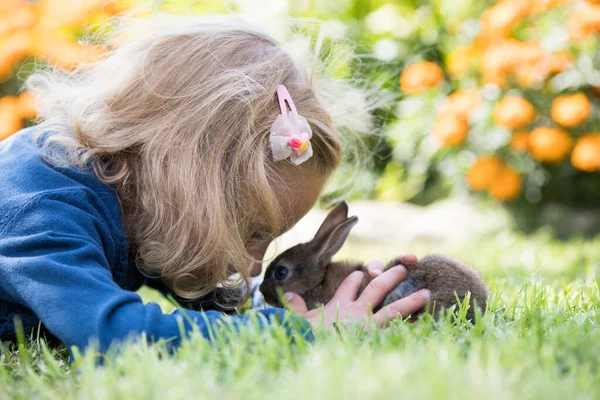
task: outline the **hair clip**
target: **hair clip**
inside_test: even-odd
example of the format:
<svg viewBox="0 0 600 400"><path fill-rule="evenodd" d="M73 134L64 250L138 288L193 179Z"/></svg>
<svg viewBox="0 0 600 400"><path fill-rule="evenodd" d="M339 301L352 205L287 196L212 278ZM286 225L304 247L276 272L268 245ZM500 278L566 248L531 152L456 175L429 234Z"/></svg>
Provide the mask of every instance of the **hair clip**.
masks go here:
<svg viewBox="0 0 600 400"><path fill-rule="evenodd" d="M298 114L293 101L288 91L285 86L280 84L276 90L281 113L272 125L269 138L274 161L279 161L289 158L293 164L299 165L309 159L313 154L312 147L310 141L312 137L312 131L306 119ZM290 110L288 113L288 105Z"/></svg>

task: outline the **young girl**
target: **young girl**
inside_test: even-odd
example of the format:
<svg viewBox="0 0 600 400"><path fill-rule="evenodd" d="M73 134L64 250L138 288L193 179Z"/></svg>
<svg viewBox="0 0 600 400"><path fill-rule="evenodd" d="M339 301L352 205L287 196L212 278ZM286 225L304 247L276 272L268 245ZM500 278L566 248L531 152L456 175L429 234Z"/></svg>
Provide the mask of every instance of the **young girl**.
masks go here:
<svg viewBox="0 0 600 400"><path fill-rule="evenodd" d="M149 340L172 339L175 346L195 325L205 337L217 322L226 319L243 325L247 316L228 317L216 311L184 311L164 315L156 304L145 305L136 291L143 283L158 287L183 299L199 299L236 272L243 279L260 274L261 262L270 242L301 219L315 203L324 184L340 161L342 146L330 115L313 92L312 79L271 37L234 20L175 19L168 25L151 24L152 31L120 45L109 57L90 68L74 73L38 72L29 79L28 86L38 96L41 125L21 131L0 144L0 340L15 339L15 317L19 317L27 334L40 325L66 345L85 348L93 339L104 353L112 343L145 333ZM308 312L302 298L292 293L285 294L292 308L313 327L342 322L361 321L372 318L379 326L423 308L429 293L425 290L391 305L370 317L369 310L406 276L402 265L381 274L382 263L372 262L368 271L377 277L357 300L356 295L362 278L359 273L346 279L334 300L321 309ZM268 308L257 312L284 319L287 311Z"/></svg>

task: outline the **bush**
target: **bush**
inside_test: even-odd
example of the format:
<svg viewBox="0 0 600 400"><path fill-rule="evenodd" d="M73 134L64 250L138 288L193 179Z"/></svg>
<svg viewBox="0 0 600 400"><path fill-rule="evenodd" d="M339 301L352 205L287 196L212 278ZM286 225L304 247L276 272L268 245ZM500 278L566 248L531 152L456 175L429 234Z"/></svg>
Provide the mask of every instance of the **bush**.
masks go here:
<svg viewBox="0 0 600 400"><path fill-rule="evenodd" d="M399 3L383 0L333 0L329 2L288 2L288 11L294 15L328 21L326 41L336 41L335 36L350 36L357 45L353 50L358 56L340 60L326 52L322 56L336 58L335 72L340 77L355 77L397 95L387 105L375 111L379 133L365 141L375 159L368 169L357 174L355 165L344 167L338 177L345 189L349 180L354 183L354 196L427 204L457 192L474 192L487 199L509 205L512 209L529 212L549 203L570 207L595 207L600 199L600 135L595 116L599 109L600 85L597 49L600 27L600 5L582 1L556 0L460 0L412 0ZM33 3L17 0L4 0L0 9L0 140L24 126L34 115L32 97L26 94L19 95L19 86L32 67L32 55L41 63L50 62L62 68L72 68L79 62L93 61L103 56L103 47L93 43L83 44L77 41L83 32L102 31L109 17L136 4L135 0L87 0L74 3L63 0L49 0ZM253 8L236 1L191 2L182 0L158 1L160 10L190 13L217 12L234 3L234 8Z"/></svg>
<svg viewBox="0 0 600 400"><path fill-rule="evenodd" d="M388 137L395 140L392 160L379 180L378 195L383 198L402 200L424 198L430 202L451 191L468 189L500 202L509 202L513 209L529 210L547 204L558 204L573 207L596 207L600 198L600 142L595 115L598 111L600 76L597 70L597 34L600 30L600 5L577 1L533 1L501 0L480 13L475 8L458 22L443 17L435 44L437 52L421 54L402 71L398 83L404 96L399 103L400 118L388 127ZM414 165L421 184L408 194L402 187L411 179L410 169ZM446 186L452 189L440 194L440 176ZM435 2L432 7L442 9L445 2ZM407 146L414 148L410 153L399 148ZM427 191L438 192L433 196L422 196ZM401 164L404 174L397 174ZM436 177L430 185L430 175Z"/></svg>

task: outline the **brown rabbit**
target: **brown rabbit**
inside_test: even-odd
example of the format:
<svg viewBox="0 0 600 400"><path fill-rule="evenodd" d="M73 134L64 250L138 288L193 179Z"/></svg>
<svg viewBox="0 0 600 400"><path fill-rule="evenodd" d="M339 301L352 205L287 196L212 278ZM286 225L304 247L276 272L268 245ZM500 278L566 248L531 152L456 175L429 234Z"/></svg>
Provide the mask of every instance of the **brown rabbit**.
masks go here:
<svg viewBox="0 0 600 400"><path fill-rule="evenodd" d="M336 290L345 278L354 271L363 271L365 276L359 292L364 290L370 280L363 263L350 261L338 262L331 262L333 255L339 251L353 227L359 221L356 216L348 218L348 205L343 201L330 212L312 240L295 246L282 253L271 262L265 273L265 278L260 289L267 303L278 307L282 306L277 289L294 292L303 297L309 309L313 309L327 303L334 295ZM457 296L462 302L467 293L471 293L471 302L467 315L468 320L473 320L475 305L485 310L488 293L486 286L479 273L461 261L441 255L429 255L415 263L402 263L408 270L408 277L394 289L374 311L386 305L409 295L423 288L429 288L432 293L430 310L437 316L441 310L457 305ZM399 258L388 263L387 268L400 264Z"/></svg>

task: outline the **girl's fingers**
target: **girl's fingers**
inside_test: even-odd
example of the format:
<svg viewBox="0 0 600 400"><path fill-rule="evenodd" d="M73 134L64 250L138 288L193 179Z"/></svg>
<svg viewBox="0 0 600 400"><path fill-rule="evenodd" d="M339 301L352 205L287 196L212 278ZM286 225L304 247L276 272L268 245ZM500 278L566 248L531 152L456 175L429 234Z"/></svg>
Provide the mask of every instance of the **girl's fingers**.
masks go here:
<svg viewBox="0 0 600 400"><path fill-rule="evenodd" d="M418 311L423 308L431 297L431 292L427 289L422 289L422 290L388 305L374 315L374 320L377 326L383 326L388 322L399 317L404 318Z"/></svg>
<svg viewBox="0 0 600 400"><path fill-rule="evenodd" d="M382 261L378 260L371 260L366 263L365 266L371 279L373 279L382 274L384 270L384 265Z"/></svg>
<svg viewBox="0 0 600 400"><path fill-rule="evenodd" d="M361 271L355 271L346 278L341 284L336 291L334 296L330 302L355 301L356 298L361 285L365 277L364 273Z"/></svg>
<svg viewBox="0 0 600 400"><path fill-rule="evenodd" d="M400 257L399 260L400 263L404 263L408 264L417 263L418 261L418 259L416 255L409 253Z"/></svg>
<svg viewBox="0 0 600 400"><path fill-rule="evenodd" d="M301 296L291 292L285 292L284 296L288 304L298 315L303 316L308 312L308 309L306 303Z"/></svg>
<svg viewBox="0 0 600 400"><path fill-rule="evenodd" d="M365 266L371 279L375 279L375 278L383 273L385 269L384 263L377 259L366 262ZM418 262L418 258L414 254L408 253L399 257L394 260L396 264L400 264L404 265L409 264L413 264Z"/></svg>
<svg viewBox="0 0 600 400"><path fill-rule="evenodd" d="M379 276L370 282L361 295L359 301L369 305L373 308L381 303L381 302L387 295L391 291L401 282L406 278L407 272L406 268L400 264L389 269Z"/></svg>

